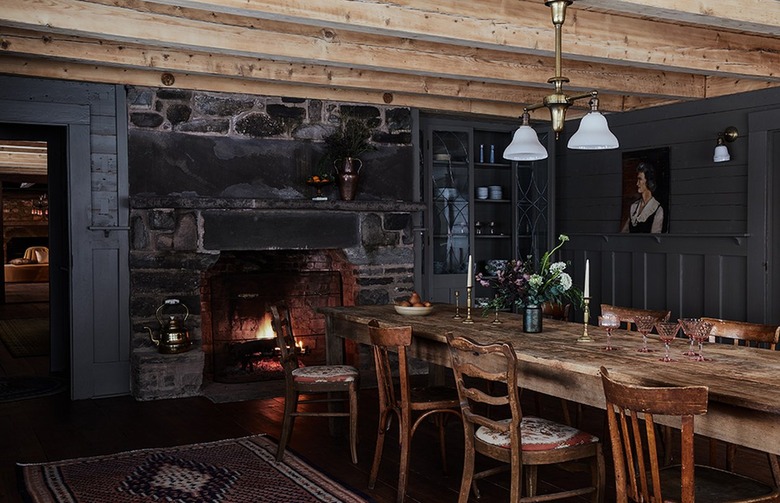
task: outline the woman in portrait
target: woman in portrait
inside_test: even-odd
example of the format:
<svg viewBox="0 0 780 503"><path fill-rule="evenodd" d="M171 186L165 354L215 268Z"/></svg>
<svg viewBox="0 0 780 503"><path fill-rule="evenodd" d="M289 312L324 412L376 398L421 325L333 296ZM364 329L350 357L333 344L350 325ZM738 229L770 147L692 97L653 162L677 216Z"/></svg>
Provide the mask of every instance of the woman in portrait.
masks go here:
<svg viewBox="0 0 780 503"><path fill-rule="evenodd" d="M621 232L640 233L662 233L664 217L664 211L658 200L652 196L657 187L655 170L652 164L645 162L640 162L636 168L637 174L637 178L636 185L639 198L631 204L628 220L624 224Z"/></svg>

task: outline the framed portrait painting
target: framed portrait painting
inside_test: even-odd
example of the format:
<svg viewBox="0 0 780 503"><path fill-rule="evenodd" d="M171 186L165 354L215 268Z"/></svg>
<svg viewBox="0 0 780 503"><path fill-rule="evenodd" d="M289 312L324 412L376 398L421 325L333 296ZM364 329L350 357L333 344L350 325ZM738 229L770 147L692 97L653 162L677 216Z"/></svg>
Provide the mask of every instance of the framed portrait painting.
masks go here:
<svg viewBox="0 0 780 503"><path fill-rule="evenodd" d="M670 180L669 165L669 147L626 152L622 156L622 210L620 232L641 233L668 233L670 218L669 210Z"/></svg>

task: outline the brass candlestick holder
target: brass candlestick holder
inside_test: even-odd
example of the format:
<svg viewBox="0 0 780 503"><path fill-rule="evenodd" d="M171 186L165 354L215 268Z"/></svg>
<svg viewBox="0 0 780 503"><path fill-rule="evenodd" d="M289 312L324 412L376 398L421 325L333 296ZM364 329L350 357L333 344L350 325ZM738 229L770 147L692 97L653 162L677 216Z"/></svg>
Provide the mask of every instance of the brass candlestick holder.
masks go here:
<svg viewBox="0 0 780 503"><path fill-rule="evenodd" d="M460 293L457 289L454 293L455 298L456 310L455 314L452 318L458 320L462 319L462 317L459 313L459 297Z"/></svg>
<svg viewBox="0 0 780 503"><path fill-rule="evenodd" d="M589 309L590 297L583 297L584 305L584 326L583 333L577 340L577 342L594 342L594 340L590 337L588 333L589 317Z"/></svg>
<svg viewBox="0 0 780 503"><path fill-rule="evenodd" d="M461 322L467 324L473 324L474 322L472 318L471 312L472 300L472 287L467 287L467 301L466 310L467 314L465 319Z"/></svg>

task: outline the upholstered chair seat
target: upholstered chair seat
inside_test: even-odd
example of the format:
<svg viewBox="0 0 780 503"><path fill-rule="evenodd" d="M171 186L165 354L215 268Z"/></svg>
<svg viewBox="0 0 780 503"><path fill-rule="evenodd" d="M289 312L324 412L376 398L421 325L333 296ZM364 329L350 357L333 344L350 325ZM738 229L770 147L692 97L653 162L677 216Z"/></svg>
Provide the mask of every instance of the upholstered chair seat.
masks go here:
<svg viewBox="0 0 780 503"><path fill-rule="evenodd" d="M599 438L576 428L535 416L526 416L521 419L521 447L523 451L543 451L571 447L599 442ZM485 443L507 449L511 449L511 432L495 430L485 426L480 426L475 433L476 439ZM498 422L509 424L512 420L508 418Z"/></svg>

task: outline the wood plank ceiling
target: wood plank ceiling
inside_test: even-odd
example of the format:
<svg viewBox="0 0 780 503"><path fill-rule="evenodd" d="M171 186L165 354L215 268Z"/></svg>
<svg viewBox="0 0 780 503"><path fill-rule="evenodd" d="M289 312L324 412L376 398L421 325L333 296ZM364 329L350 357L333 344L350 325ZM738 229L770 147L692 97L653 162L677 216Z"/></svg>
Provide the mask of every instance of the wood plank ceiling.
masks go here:
<svg viewBox="0 0 780 503"><path fill-rule="evenodd" d="M554 32L549 9L542 0L2 0L0 11L0 73L158 87L168 85L179 88L410 106L422 109L500 117L519 117L524 105L539 103L553 88L546 80L554 75ZM599 89L602 112L616 112L780 86L780 0L576 0L569 8L563 30L562 73L572 81L563 88L568 95ZM588 102L582 99L566 114L568 119L581 116ZM534 120L548 120L550 115L543 110L534 113Z"/></svg>

